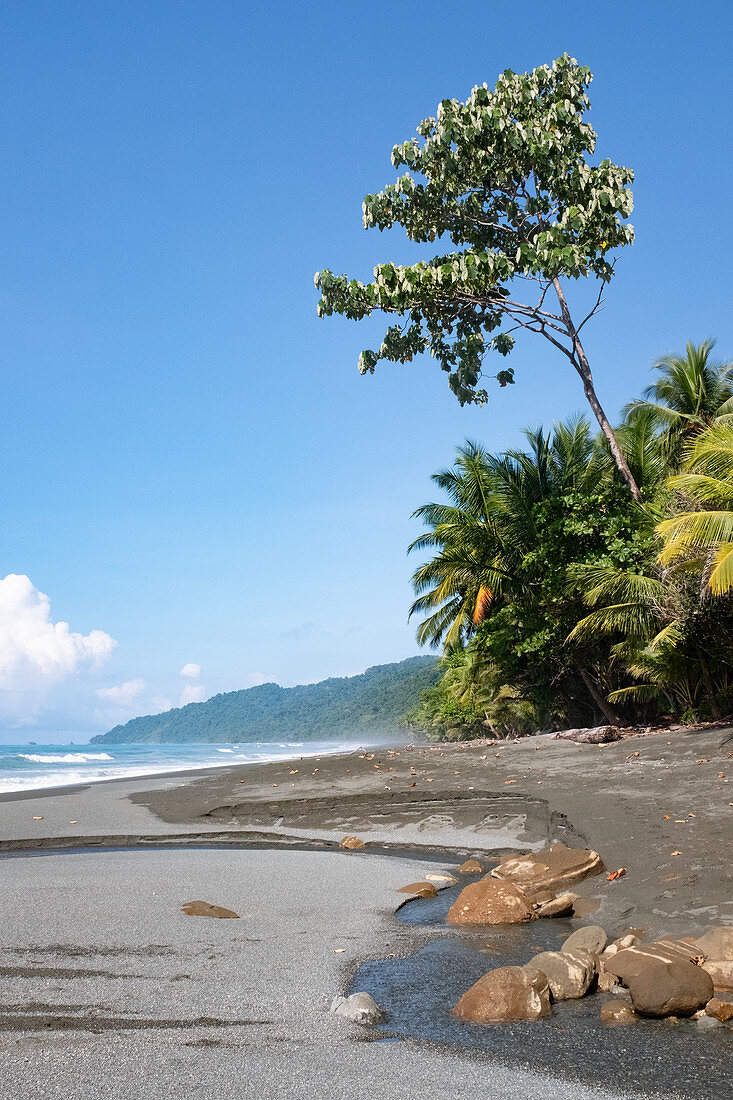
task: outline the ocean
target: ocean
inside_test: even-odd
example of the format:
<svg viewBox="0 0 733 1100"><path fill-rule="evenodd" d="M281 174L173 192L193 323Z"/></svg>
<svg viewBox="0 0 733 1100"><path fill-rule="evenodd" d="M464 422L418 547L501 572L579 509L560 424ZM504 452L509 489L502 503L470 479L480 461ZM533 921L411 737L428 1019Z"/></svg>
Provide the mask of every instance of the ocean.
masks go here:
<svg viewBox="0 0 733 1100"><path fill-rule="evenodd" d="M0 793L91 783L110 779L153 775L161 773L239 764L263 763L353 750L359 746L355 743L330 740L294 743L181 744L66 745L0 745Z"/></svg>

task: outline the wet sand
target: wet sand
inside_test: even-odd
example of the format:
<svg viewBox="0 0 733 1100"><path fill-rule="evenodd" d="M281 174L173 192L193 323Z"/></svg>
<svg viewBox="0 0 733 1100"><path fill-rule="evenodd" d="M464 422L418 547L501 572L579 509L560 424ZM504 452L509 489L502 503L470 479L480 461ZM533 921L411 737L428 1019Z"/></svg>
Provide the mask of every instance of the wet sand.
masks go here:
<svg viewBox="0 0 733 1100"><path fill-rule="evenodd" d="M443 1093L498 1098L657 1096L653 1059L640 1066L629 1091L604 1068L625 1057L623 1032L606 1038L607 1058L587 1050L587 1033L550 1080L541 1064L541 1023L525 1035L511 1058L414 1039L374 1043L372 1033L328 1014L331 997L345 990L360 965L392 955L405 960L434 941L436 931L407 925L396 917L397 887L468 855L541 847L553 839L596 847L610 869L625 865L628 874L614 883L590 879L577 890L600 905L593 917L612 934L633 925L657 932L696 932L731 919L730 730L652 734L600 748L539 739L493 747L473 744L394 749L108 783L0 800L1 954L0 1076L9 1097L160 1097L360 1097L377 1089L386 1098ZM238 921L185 916L180 906L195 899L234 909ZM358 833L368 843L365 853L336 851L344 833ZM678 1096L693 1100L712 1094L702 1080L697 1094L685 1083Z"/></svg>

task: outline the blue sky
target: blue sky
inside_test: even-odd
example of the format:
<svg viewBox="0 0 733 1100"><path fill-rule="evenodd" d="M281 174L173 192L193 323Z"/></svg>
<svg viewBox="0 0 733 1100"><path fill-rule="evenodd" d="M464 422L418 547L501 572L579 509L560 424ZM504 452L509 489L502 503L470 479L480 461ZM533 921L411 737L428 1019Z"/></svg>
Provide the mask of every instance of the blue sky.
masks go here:
<svg viewBox="0 0 733 1100"><path fill-rule="evenodd" d="M2 572L29 577L30 587L12 589L0 647L6 740L98 731L140 712L272 678L285 685L352 673L415 653L406 544L418 533L410 512L433 495L429 477L467 436L498 449L518 443L520 428L566 415L583 406L580 384L554 350L529 336L512 356L518 384L496 393L485 409L460 409L433 361L381 367L371 379L357 375L357 353L378 338L381 324L316 319L313 272L324 266L368 278L375 262L407 254L401 238L361 229L361 198L394 179L389 153L445 97L466 97L475 83L493 83L501 69L529 69L567 51L594 70L592 121L599 134L598 153L635 168L636 244L622 253L606 310L588 332L587 345L603 402L612 415L645 385L654 357L713 334L723 357L733 357L728 273L730 250L729 8L721 3L588 4L582 10L529 3L518 9L484 2L244 5L239 2L30 2L4 7L0 51L3 79L0 272L4 371ZM43 633L60 620L83 638L96 628L118 644L71 642L65 665L32 674L14 652L13 614ZM200 675L180 677L184 665L201 665Z"/></svg>

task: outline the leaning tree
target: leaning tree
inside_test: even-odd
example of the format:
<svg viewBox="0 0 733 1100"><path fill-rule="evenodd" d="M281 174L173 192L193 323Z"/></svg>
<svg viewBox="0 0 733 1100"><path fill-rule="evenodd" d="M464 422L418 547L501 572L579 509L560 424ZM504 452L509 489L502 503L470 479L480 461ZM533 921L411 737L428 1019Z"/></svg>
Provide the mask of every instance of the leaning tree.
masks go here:
<svg viewBox="0 0 733 1100"><path fill-rule="evenodd" d="M390 263L377 265L372 282L366 283L324 270L316 274L319 315L342 314L356 321L378 310L405 320L389 326L379 349L362 351L358 369L371 373L380 359L405 362L428 349L448 374L449 385L461 403L486 403L487 393L481 385L483 360L490 349L506 357L514 346L514 332L523 329L540 334L567 357L582 380L586 397L606 438L619 471L636 499L640 493L597 395L580 331L603 305L603 291L613 274L612 250L633 242L633 227L625 221L632 211L632 172L607 160L591 165L597 134L583 116L590 105L586 90L593 76L566 54L552 64L520 75L508 69L500 76L493 91L476 86L467 101L442 100L434 117L419 123L416 137L394 147L391 162L408 170L380 192L364 197L364 228L402 225L412 242L432 242L447 235L457 249L407 266ZM596 279L600 285L594 304L584 316L573 317L562 280ZM514 371L507 367L495 375L500 387L514 381Z"/></svg>

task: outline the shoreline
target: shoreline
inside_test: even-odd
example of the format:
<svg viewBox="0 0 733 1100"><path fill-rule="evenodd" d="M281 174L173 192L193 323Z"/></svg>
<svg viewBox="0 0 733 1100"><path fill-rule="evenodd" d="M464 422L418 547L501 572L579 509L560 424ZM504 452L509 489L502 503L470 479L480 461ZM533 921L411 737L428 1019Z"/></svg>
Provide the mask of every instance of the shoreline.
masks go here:
<svg viewBox="0 0 733 1100"><path fill-rule="evenodd" d="M616 926L622 919L677 934L704 910L712 923L733 923L730 811L733 797L729 773L733 773L733 730L723 727L692 731L658 731L599 746L535 738L492 745L473 742L373 746L367 749L274 761L230 764L64 787L0 794L0 851L194 843L284 847L302 844L318 850L334 849L343 835L356 832L369 844L412 852L488 855L501 851L536 850L556 840L597 850L610 870L625 866L627 874L615 883L592 881L601 909ZM35 800L42 804L38 816L29 812Z"/></svg>
<svg viewBox="0 0 733 1100"><path fill-rule="evenodd" d="M558 1005L549 1041L560 1054L556 1065L543 1054L542 1024L504 1025L499 1047L445 1045L422 1035L365 1032L328 1014L331 997L347 992L365 964L390 968L406 988L425 951L463 942L444 926L409 924L395 914L406 897L397 888L440 868L451 870L467 856L538 850L554 839L599 851L609 870L626 866L624 878L589 878L574 889L598 909L583 919L535 922L514 932L525 946L587 923L600 923L612 937L633 926L646 928L645 936L701 934L708 926L733 923L730 883L730 728L659 732L597 747L551 740L397 746L126 779L0 796L0 876L10 918L0 925L0 962L10 990L0 1054L18 1100L30 1099L22 1050L41 1030L46 1065L53 1065L58 1095L92 1100L87 1079L100 1059L113 1058L121 1097L131 1091L150 1049L158 1059L146 1069L161 1097L184 1085L192 1069L211 1095L224 1094L246 1058L256 1096L276 1078L292 1097L317 1072L340 1099L363 1094L364 1082L390 1096L412 1097L416 1078L443 1087L450 1068L479 1095L489 1072L506 1100L555 1098L700 1100L720 1093L690 1085L693 1065L703 1076L707 1058L719 1058L723 1037L642 1024L636 1036L604 1031L597 1020ZM645 1043L686 1051L679 1091L657 1087ZM180 908L194 897L235 910L237 921L190 919ZM494 929L467 938L475 948L503 942ZM365 850L341 851L338 844L346 833L363 837ZM710 1080L719 1082L720 1064L710 1061ZM440 968L426 988L441 988Z"/></svg>

